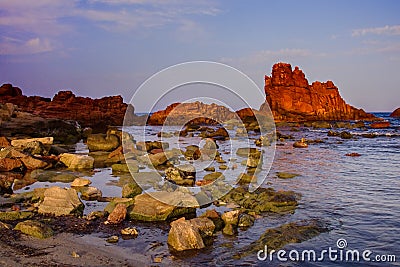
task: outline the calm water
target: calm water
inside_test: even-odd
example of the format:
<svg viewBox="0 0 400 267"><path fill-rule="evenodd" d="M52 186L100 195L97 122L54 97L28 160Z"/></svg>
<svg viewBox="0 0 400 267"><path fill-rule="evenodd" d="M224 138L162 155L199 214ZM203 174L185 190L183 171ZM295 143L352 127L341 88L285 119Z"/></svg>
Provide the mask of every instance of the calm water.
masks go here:
<svg viewBox="0 0 400 267"><path fill-rule="evenodd" d="M122 249L141 253L149 256L149 265L153 256L164 257L161 265L186 266L202 266L206 265L229 266L235 265L276 266L332 266L353 265L350 263L325 261L321 263L297 262L259 261L255 254L236 261L231 256L239 249L258 239L267 228L274 227L293 221L316 218L325 222L331 230L303 243L286 245L285 250L295 249L299 251L312 249L319 252L330 247L336 250L336 241L340 238L347 239L347 249L369 250L373 252L371 258L378 254L392 254L397 256L397 263L363 263L363 266L400 266L400 120L389 118L385 112L377 115L391 121L393 127L382 130L350 130L355 135L367 132L375 132L382 135L373 139L359 137L351 140L343 140L337 137L327 137L326 130L314 130L305 128L298 132L293 132L289 129L278 129L283 133L293 134L297 140L303 137L310 139L323 139L324 143L310 145L308 149L294 149L292 145L293 141L286 141L285 145L276 147L275 159L269 173L265 170L257 176L267 175L263 186L277 189L292 190L302 195L299 206L294 214L282 215L269 215L257 220L254 226L245 231L240 231L237 237L227 237L219 233L215 238L212 246L204 250L176 255L172 259L166 242L169 228L167 224L159 224L131 223L137 226L140 233L138 238L131 240L121 240L118 244ZM116 185L119 177L112 176L110 169L98 169L101 171L89 176L95 186L101 188L104 196L120 196L121 188ZM286 180L276 179L275 175L277 171L297 172L300 176ZM86 202L85 213L103 208L103 204L95 202ZM345 153L358 152L361 157L346 157ZM221 151L229 150L226 144L219 142ZM155 134L159 131L159 127L154 127L149 130ZM136 137L137 129L132 126L131 131ZM30 188L43 186L43 183L36 183ZM78 150L85 151L85 147L80 143ZM232 177L236 179L238 172L231 172ZM197 140L188 139L184 141L188 144ZM233 146L246 146L239 143ZM199 215L205 210L199 210Z"/></svg>

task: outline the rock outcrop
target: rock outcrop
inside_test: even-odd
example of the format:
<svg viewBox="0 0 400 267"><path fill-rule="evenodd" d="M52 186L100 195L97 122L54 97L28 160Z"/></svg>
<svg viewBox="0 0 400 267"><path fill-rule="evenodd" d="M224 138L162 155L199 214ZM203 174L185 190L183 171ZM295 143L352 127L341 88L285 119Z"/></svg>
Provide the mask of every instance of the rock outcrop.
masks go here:
<svg viewBox="0 0 400 267"><path fill-rule="evenodd" d="M170 105L164 110L158 111L152 114L148 119L147 124L150 125L163 125L165 122L170 125L183 125L189 122L189 121L194 124L199 124L214 125L235 118L235 113L226 107L218 105L214 103L210 104L206 104L198 101L191 103L175 103Z"/></svg>
<svg viewBox="0 0 400 267"><path fill-rule="evenodd" d="M400 117L400 108L397 108L397 109L393 111L390 115L390 117L398 117L396 118Z"/></svg>
<svg viewBox="0 0 400 267"><path fill-rule="evenodd" d="M77 97L70 91L61 91L56 94L53 99L36 96L26 96L22 94L22 90L9 84L3 84L0 88L0 103L12 103L18 106L21 111L31 113L46 119L53 118L65 120L72 120L76 121L83 127L90 127L97 131L104 131L108 125L113 125L120 126L124 123L124 118L126 111L129 116L128 121L134 117L134 107L125 103L120 95L114 96L104 97L100 99L92 99L88 97Z"/></svg>
<svg viewBox="0 0 400 267"><path fill-rule="evenodd" d="M338 89L332 81L322 82L317 81L310 84L302 71L296 66L293 71L290 64L286 63L278 63L273 66L271 76L265 76L265 84L266 102L268 103L276 121L313 121L322 120L326 121L335 120L372 120L376 119L373 115L365 112L364 110L355 108L346 103L340 95ZM259 110L263 110L263 105Z"/></svg>

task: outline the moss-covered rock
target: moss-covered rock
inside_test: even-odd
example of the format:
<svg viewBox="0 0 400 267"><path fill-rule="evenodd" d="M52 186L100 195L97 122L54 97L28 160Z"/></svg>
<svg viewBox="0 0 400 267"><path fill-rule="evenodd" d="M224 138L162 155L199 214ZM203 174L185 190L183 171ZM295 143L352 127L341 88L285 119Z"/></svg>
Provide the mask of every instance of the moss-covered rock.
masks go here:
<svg viewBox="0 0 400 267"><path fill-rule="evenodd" d="M122 188L122 197L125 198L132 198L142 193L142 190L139 185L138 185L134 182L133 182L125 184Z"/></svg>
<svg viewBox="0 0 400 267"><path fill-rule="evenodd" d="M296 208L298 204L297 199L300 196L292 191L276 191L271 188L259 188L255 191L251 193L243 187L238 187L229 192L227 195L223 196L221 200L226 202L230 202L234 203L238 205L243 209L249 210L253 211L257 213L269 212L282 213L289 212L293 212Z"/></svg>
<svg viewBox="0 0 400 267"><path fill-rule="evenodd" d="M30 211L2 211L4 212L0 212L0 221L8 221L21 220L31 218L34 216L34 213Z"/></svg>
<svg viewBox="0 0 400 267"><path fill-rule="evenodd" d="M321 233L328 231L327 227L320 222L316 220L311 220L307 221L302 221L285 224L275 228L267 229L261 236L258 240L254 242L249 245L242 248L234 257L236 259L251 255L255 255L257 253L261 250L264 251L266 247L268 249L264 253L268 253L272 250L277 250L282 248L288 244L293 243L300 243L313 238L317 236Z"/></svg>
<svg viewBox="0 0 400 267"><path fill-rule="evenodd" d="M43 239L51 237L54 234L52 229L44 224L40 222L31 220L26 220L28 221L24 221L17 224L14 229L20 231L25 234L28 235L38 238Z"/></svg>

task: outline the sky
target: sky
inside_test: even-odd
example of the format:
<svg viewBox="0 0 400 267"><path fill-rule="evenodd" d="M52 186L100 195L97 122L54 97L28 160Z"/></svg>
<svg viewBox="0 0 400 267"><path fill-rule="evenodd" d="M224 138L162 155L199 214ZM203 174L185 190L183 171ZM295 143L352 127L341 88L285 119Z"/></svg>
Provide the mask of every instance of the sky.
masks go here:
<svg viewBox="0 0 400 267"><path fill-rule="evenodd" d="M272 66L277 62L287 62L302 69L310 82L332 80L347 103L367 111L391 111L400 106L400 76L398 67L400 63L400 1L358 1L330 1L324 0L304 1L170 0L12 0L0 0L0 83L10 83L21 88L26 95L37 95L52 97L58 90L71 90L77 95L97 98L110 95L121 95L128 103L139 86L154 74L170 66L189 61L214 61L232 66L250 77L263 90L264 75L270 75ZM175 95L167 97L161 107L170 103L180 101L180 97L189 97L203 90L201 86L188 86ZM265 100L249 91L252 106L256 108ZM146 110L151 103L142 100L134 105L137 112ZM223 98L223 94L218 94L217 98ZM212 89L204 89L212 93Z"/></svg>

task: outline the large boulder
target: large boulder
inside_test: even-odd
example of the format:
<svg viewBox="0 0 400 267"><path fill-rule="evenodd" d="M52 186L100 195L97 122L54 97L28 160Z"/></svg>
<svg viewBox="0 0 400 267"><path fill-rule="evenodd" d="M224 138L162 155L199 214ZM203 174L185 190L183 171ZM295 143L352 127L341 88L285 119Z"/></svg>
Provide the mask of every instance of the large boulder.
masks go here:
<svg viewBox="0 0 400 267"><path fill-rule="evenodd" d="M77 193L75 189L63 189L59 187L55 186L47 189L44 193L44 200L39 205L38 212L41 214L52 214L56 216L70 215L72 214L76 215L80 215L83 213L84 205L80 200Z"/></svg>
<svg viewBox="0 0 400 267"><path fill-rule="evenodd" d="M168 243L171 247L177 251L181 251L195 249L201 249L205 247L205 245L198 229L194 227L191 223L183 218L179 218L181 219L176 220L171 223L171 227L170 231L168 235Z"/></svg>
<svg viewBox="0 0 400 267"><path fill-rule="evenodd" d="M79 155L68 153L64 153L60 155L60 160L67 168L72 169L93 169L94 163L94 158L90 156L86 155Z"/></svg>
<svg viewBox="0 0 400 267"><path fill-rule="evenodd" d="M185 193L174 191L176 192L168 192L163 191L159 192L154 192L143 194L136 196L134 200L135 204L129 212L129 217L133 219L145 221L163 221L167 219L176 217L184 214L191 213L195 212L195 208L200 206L199 205L195 197Z"/></svg>
<svg viewBox="0 0 400 267"><path fill-rule="evenodd" d="M113 134L107 134L109 135L103 134L92 134L88 136L86 143L89 149L89 151L112 151L119 147L120 143L120 140L118 136Z"/></svg>

